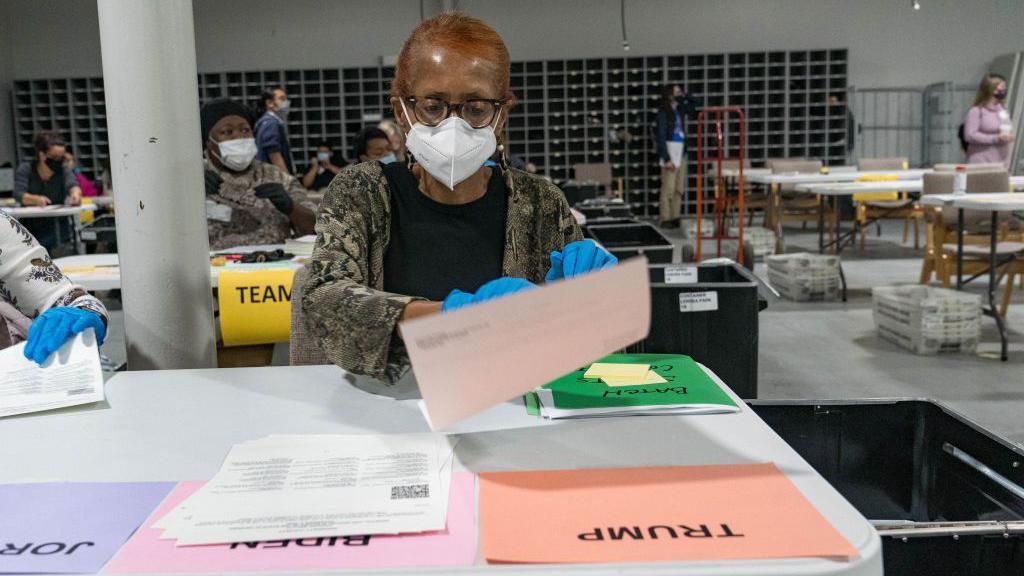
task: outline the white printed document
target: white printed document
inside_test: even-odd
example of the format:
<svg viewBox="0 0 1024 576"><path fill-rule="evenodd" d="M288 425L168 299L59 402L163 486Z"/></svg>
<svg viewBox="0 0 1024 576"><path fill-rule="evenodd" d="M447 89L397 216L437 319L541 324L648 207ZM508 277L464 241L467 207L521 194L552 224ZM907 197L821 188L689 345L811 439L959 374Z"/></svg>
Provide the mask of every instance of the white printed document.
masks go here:
<svg viewBox="0 0 1024 576"><path fill-rule="evenodd" d="M72 338L48 358L42 367L24 356L25 342L0 351L0 417L48 410L102 401L104 397L104 383L94 330L90 328Z"/></svg>
<svg viewBox="0 0 1024 576"><path fill-rule="evenodd" d="M673 165L678 169L683 165L683 142L669 141L666 144L670 159Z"/></svg>
<svg viewBox="0 0 1024 576"><path fill-rule="evenodd" d="M216 476L178 507L153 525L163 530L162 539L176 539L177 546L339 536L416 533L444 529L446 524L453 449L445 436L429 434L402 434L396 435L282 435L234 445Z"/></svg>
<svg viewBox="0 0 1024 576"><path fill-rule="evenodd" d="M543 385L584 365L645 338L648 334L651 316L649 278L646 258L637 257L605 269L446 313L427 316L400 324L403 336L432 430L441 430L456 422Z"/></svg>

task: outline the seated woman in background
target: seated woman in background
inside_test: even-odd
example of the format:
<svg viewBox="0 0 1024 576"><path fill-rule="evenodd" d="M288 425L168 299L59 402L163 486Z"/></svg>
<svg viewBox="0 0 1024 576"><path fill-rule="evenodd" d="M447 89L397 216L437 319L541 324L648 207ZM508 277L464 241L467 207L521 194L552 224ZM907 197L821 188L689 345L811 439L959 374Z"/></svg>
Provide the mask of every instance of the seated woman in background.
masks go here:
<svg viewBox="0 0 1024 576"><path fill-rule="evenodd" d="M95 329L97 345L102 344L106 334L107 311L100 301L69 281L52 261L47 252L17 220L0 211L0 350L28 339L23 355L41 365L70 338L88 328Z"/></svg>
<svg viewBox="0 0 1024 576"><path fill-rule="evenodd" d="M988 163L1003 163L1008 169L1010 146L1014 139L1010 117L1003 104L1007 96L1006 80L998 74L987 74L979 86L973 106L968 110L964 124L964 139L967 143L967 164Z"/></svg>
<svg viewBox="0 0 1024 576"><path fill-rule="evenodd" d="M315 222L315 206L308 202L304 189L298 180L269 164L256 160L256 146L252 130L252 121L248 108L229 99L218 99L207 103L201 110L201 126L205 152L205 184L209 240L211 249L216 250L242 245L281 244L295 232L298 236L312 234Z"/></svg>
<svg viewBox="0 0 1024 576"><path fill-rule="evenodd" d="M99 195L96 187L93 183L81 170L74 155L71 147L66 145L64 157L64 166L72 171L79 186L83 197L94 197Z"/></svg>
<svg viewBox="0 0 1024 576"><path fill-rule="evenodd" d="M400 162L406 162L406 156L404 140L404 136L401 129L397 125L394 120L386 119L380 122L377 127L383 131L388 137L390 144L391 152L395 154L396 160Z"/></svg>
<svg viewBox="0 0 1024 576"><path fill-rule="evenodd" d="M419 24L400 52L390 101L406 137L411 163L364 162L344 169L328 188L318 213L316 242L301 304L306 321L329 360L351 372L394 382L408 370L408 357L397 329L398 321L452 310L614 264L616 259L591 241L584 241L562 192L546 180L503 165L492 167L483 164L495 151L515 98L509 87L510 68L508 52L500 36L482 21L459 13L446 13Z"/></svg>
<svg viewBox="0 0 1024 576"><path fill-rule="evenodd" d="M33 138L35 157L22 163L15 172L13 195L16 201L23 206L45 206L53 204L80 205L82 192L75 175L65 164L65 144L60 135L52 131L39 131ZM48 251L52 251L61 243L61 238L70 237L72 228L65 218L37 218L29 220L26 226L44 248Z"/></svg>
<svg viewBox="0 0 1024 576"><path fill-rule="evenodd" d="M310 159L309 169L302 178L302 185L309 190L316 191L326 188L332 180L347 164L343 157L333 153L330 143L325 141L318 144L315 153Z"/></svg>
<svg viewBox="0 0 1024 576"><path fill-rule="evenodd" d="M366 162L379 161L386 165L398 160L393 150L388 135L382 130L375 127L366 127L356 134L353 140L352 156L358 162Z"/></svg>

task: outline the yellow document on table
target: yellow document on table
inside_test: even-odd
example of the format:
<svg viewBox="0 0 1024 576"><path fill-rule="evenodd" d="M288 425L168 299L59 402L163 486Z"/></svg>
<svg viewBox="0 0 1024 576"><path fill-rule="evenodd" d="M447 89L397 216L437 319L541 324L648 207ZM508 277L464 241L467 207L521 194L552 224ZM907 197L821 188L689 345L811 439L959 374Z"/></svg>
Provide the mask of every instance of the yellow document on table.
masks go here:
<svg viewBox="0 0 1024 576"><path fill-rule="evenodd" d="M616 379L631 379L639 381L645 378L650 370L650 366L646 364L641 364L593 363L584 374L584 378L601 378L608 377Z"/></svg>
<svg viewBox="0 0 1024 576"><path fill-rule="evenodd" d="M236 346L286 342L290 339L291 301L292 281L296 270L286 269L265 269L254 271L238 271L222 270L218 276L218 302L222 338L225 346Z"/></svg>
<svg viewBox="0 0 1024 576"><path fill-rule="evenodd" d="M660 375L651 369L645 375L639 378L624 378L608 376L601 377L602 382L611 387L624 386L653 385L668 382Z"/></svg>

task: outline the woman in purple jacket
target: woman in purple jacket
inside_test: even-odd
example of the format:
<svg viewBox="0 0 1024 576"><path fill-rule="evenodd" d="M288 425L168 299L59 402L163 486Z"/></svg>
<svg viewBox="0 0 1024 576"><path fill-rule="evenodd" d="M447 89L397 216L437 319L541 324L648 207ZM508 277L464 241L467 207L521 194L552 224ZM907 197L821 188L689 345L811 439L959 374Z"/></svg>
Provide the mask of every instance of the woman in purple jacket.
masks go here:
<svg viewBox="0 0 1024 576"><path fill-rule="evenodd" d="M967 153L967 164L983 163L1001 163L1009 167L1010 143L1015 140L1009 115L1003 104L1007 96L1006 80L998 74L987 74L979 86L975 101L967 113L964 124L964 137L968 144Z"/></svg>

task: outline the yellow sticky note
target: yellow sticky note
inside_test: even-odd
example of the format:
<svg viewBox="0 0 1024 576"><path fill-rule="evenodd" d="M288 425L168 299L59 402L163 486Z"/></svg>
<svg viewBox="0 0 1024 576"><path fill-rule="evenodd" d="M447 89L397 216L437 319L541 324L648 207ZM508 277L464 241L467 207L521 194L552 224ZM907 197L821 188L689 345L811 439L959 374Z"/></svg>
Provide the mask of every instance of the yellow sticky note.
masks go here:
<svg viewBox="0 0 1024 576"><path fill-rule="evenodd" d="M662 384L668 382L653 370L649 370L647 374L643 378L638 381L634 379L628 378L602 377L602 381L608 386L612 387L625 386L647 385Z"/></svg>
<svg viewBox="0 0 1024 576"><path fill-rule="evenodd" d="M235 346L286 342L290 339L291 301L292 283L295 271L291 269L264 269L255 271L238 271L222 270L218 276L218 303L222 338L225 346Z"/></svg>
<svg viewBox="0 0 1024 576"><path fill-rule="evenodd" d="M585 378L600 378L609 377L621 379L626 379L641 380L646 376L650 368L649 364L621 363L593 363L588 369L584 375Z"/></svg>

